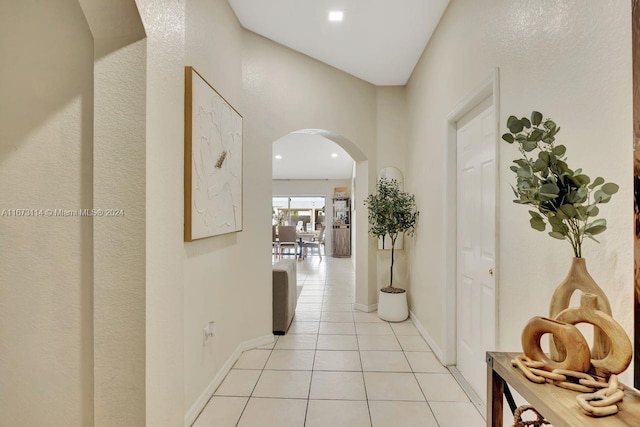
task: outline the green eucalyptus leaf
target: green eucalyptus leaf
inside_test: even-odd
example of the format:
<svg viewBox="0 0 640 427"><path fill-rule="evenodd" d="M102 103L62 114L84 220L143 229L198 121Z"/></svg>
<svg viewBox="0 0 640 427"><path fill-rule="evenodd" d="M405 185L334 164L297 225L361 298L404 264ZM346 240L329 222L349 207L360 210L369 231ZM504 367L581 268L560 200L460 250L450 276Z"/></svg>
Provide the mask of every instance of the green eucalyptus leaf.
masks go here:
<svg viewBox="0 0 640 427"><path fill-rule="evenodd" d="M577 203L583 203L587 200L588 196L588 191L586 187L583 186L579 188L578 189L576 193L577 195Z"/></svg>
<svg viewBox="0 0 640 427"><path fill-rule="evenodd" d="M561 220L564 220L562 221L569 219L569 218L563 211L559 210L557 212L556 210L555 216ZM556 228L558 227L556 224ZM553 229L553 226L552 227Z"/></svg>
<svg viewBox="0 0 640 427"><path fill-rule="evenodd" d="M545 169L547 168L547 164L544 160L540 159L538 159L534 162L533 167L533 171L536 172L540 172Z"/></svg>
<svg viewBox="0 0 640 427"><path fill-rule="evenodd" d="M609 196L617 193L619 189L618 185L614 183L605 183L601 188L602 192L603 192Z"/></svg>
<svg viewBox="0 0 640 427"><path fill-rule="evenodd" d="M522 148L523 148L525 152L530 152L534 150L538 147L536 142L534 141L522 141Z"/></svg>
<svg viewBox="0 0 640 427"><path fill-rule="evenodd" d="M531 128L531 123L528 118L524 117L520 119L524 127L528 129Z"/></svg>
<svg viewBox="0 0 640 427"><path fill-rule="evenodd" d="M598 203L606 203L610 200L611 196L605 193L601 190L597 190L594 194L594 200Z"/></svg>
<svg viewBox="0 0 640 427"><path fill-rule="evenodd" d="M599 208L594 204L590 205L586 208L586 210L587 214L592 217L594 217L598 215L599 213Z"/></svg>
<svg viewBox="0 0 640 427"><path fill-rule="evenodd" d="M519 169L518 167L517 173L518 177L526 178L530 178L532 177L532 173L529 167L520 167Z"/></svg>
<svg viewBox="0 0 640 427"><path fill-rule="evenodd" d="M540 218L531 218L530 220L530 224L533 229L540 231L544 231L546 227L546 223Z"/></svg>
<svg viewBox="0 0 640 427"><path fill-rule="evenodd" d="M587 227L600 226L606 226L606 220L601 218L602 219L597 219L587 225Z"/></svg>
<svg viewBox="0 0 640 427"><path fill-rule="evenodd" d="M550 195L554 197L557 196L560 190L558 186L556 184L552 183L546 183L540 186L540 193L542 194L546 194Z"/></svg>
<svg viewBox="0 0 640 427"><path fill-rule="evenodd" d="M586 186L590 182L590 178L586 175L582 174L577 174L574 176L574 180L578 182L578 185L582 186Z"/></svg>
<svg viewBox="0 0 640 427"><path fill-rule="evenodd" d="M533 125L537 126L542 122L543 116L540 112L536 111L533 111L531 115L531 121L533 124Z"/></svg>
<svg viewBox="0 0 640 427"><path fill-rule="evenodd" d="M552 131L556 128L556 123L549 119L543 123L543 125L547 130Z"/></svg>
<svg viewBox="0 0 640 427"><path fill-rule="evenodd" d="M568 173L570 170L566 162L560 160L556 160L556 165L560 173Z"/></svg>
<svg viewBox="0 0 640 427"><path fill-rule="evenodd" d="M524 129L524 125L521 120L517 119L518 118L514 116L510 116L507 121L507 126L513 135L519 133Z"/></svg>
<svg viewBox="0 0 640 427"><path fill-rule="evenodd" d="M593 189L598 186L603 184L606 181L601 177L597 177L589 187L589 189Z"/></svg>
<svg viewBox="0 0 640 427"><path fill-rule="evenodd" d="M562 157L566 152L566 147L563 145L557 145L559 146L555 146L552 151L555 156Z"/></svg>
<svg viewBox="0 0 640 427"><path fill-rule="evenodd" d="M586 228L584 232L589 234L589 235L594 236L603 232L607 229L606 225L602 225L604 226L591 226Z"/></svg>
<svg viewBox="0 0 640 427"><path fill-rule="evenodd" d="M532 218L543 219L543 216L541 215L537 212L530 210L529 211L529 212Z"/></svg>
<svg viewBox="0 0 640 427"><path fill-rule="evenodd" d="M509 133L506 133L502 135L502 139L511 144L511 143L515 142L513 141L515 140L513 135Z"/></svg>
<svg viewBox="0 0 640 427"><path fill-rule="evenodd" d="M554 231L547 233L552 237L556 239L563 240L567 239L565 235L561 233L556 231Z"/></svg>
<svg viewBox="0 0 640 427"><path fill-rule="evenodd" d="M530 134L527 139L530 141L536 141L536 142L541 140L544 134L544 133L542 130L538 129L534 129Z"/></svg>
<svg viewBox="0 0 640 427"><path fill-rule="evenodd" d="M577 216L578 214L576 208L571 204L565 204L561 206L559 210L563 212L568 218L573 218Z"/></svg>
<svg viewBox="0 0 640 427"><path fill-rule="evenodd" d="M550 162L550 156L548 152L544 151L540 151L538 155L538 158L541 160L546 161L544 162L548 165Z"/></svg>

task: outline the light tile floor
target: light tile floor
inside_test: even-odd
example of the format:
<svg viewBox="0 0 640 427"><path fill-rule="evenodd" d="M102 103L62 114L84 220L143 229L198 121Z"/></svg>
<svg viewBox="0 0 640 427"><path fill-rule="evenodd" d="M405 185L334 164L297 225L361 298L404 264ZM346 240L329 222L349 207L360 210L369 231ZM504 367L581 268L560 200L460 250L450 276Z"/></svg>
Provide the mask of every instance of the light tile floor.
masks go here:
<svg viewBox="0 0 640 427"><path fill-rule="evenodd" d="M484 426L483 419L448 370L441 365L410 320L400 323L388 323L380 320L376 313L364 313L354 310L354 274L351 259L309 257L298 263L298 287L302 286L294 320L287 334L279 337L272 344L243 353L196 421L193 427L343 427L437 427Z"/></svg>

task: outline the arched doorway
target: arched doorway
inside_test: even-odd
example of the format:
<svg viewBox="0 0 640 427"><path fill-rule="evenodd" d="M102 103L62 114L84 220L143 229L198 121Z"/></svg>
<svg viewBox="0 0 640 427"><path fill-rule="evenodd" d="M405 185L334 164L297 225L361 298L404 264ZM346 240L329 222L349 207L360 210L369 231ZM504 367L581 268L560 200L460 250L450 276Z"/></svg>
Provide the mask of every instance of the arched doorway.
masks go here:
<svg viewBox="0 0 640 427"><path fill-rule="evenodd" d="M300 135L298 136L310 135L323 138L334 143L347 154L353 160L354 164L349 191L351 200L351 258L355 272L355 301L354 308L364 312L374 311L377 306L376 302L377 290L375 268L370 271L369 266L375 264L375 246L371 243L367 233L367 214L363 206L363 201L369 193L369 165L367 157L357 145L347 138L337 133L322 129L302 129L291 132L283 137ZM311 151L305 161L310 165L314 163L313 154ZM278 154L274 152L272 156Z"/></svg>

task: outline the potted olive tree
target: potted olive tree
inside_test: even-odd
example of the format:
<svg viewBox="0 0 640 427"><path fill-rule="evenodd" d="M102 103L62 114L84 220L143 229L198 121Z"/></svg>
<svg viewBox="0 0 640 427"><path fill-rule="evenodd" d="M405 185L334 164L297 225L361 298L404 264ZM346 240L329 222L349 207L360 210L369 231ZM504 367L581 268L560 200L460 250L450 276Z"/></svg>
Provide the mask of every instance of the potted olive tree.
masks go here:
<svg viewBox="0 0 640 427"><path fill-rule="evenodd" d="M377 194L370 194L364 202L368 209L369 235L384 239L388 235L391 242L391 260L389 286L382 288L379 293L378 314L382 320L397 322L404 321L408 316L408 309L406 293L405 289L394 287L393 282L394 252L397 239L403 233L410 235L414 234L419 214L417 210L414 195L401 191L397 181L381 178L377 185Z"/></svg>

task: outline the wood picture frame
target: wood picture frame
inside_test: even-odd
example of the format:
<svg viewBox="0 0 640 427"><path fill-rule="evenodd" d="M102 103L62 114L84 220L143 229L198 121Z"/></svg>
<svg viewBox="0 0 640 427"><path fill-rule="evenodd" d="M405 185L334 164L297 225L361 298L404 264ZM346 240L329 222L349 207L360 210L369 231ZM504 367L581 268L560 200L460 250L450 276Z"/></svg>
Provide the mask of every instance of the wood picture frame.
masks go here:
<svg viewBox="0 0 640 427"><path fill-rule="evenodd" d="M634 214L635 222L634 245L634 363L634 386L640 389L640 0L632 0L632 64L633 86L633 127L634 169Z"/></svg>
<svg viewBox="0 0 640 427"><path fill-rule="evenodd" d="M243 211L243 118L193 67L187 66L185 70L185 145L184 168L184 241L187 242L229 233L242 231Z"/></svg>

